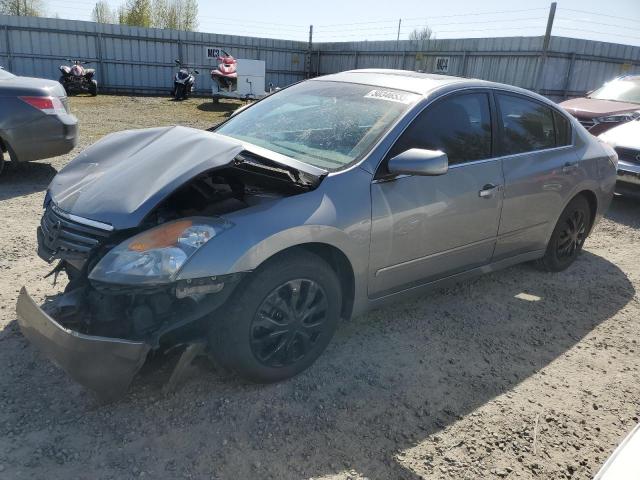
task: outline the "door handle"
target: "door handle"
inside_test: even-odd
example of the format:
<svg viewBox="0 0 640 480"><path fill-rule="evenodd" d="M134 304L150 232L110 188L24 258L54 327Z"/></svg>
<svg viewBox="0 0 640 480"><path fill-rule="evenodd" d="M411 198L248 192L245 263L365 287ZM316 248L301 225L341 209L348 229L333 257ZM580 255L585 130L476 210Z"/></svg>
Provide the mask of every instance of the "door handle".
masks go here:
<svg viewBox="0 0 640 480"><path fill-rule="evenodd" d="M563 165L562 169L562 173L570 173L578 169L578 163L576 162L567 162Z"/></svg>
<svg viewBox="0 0 640 480"><path fill-rule="evenodd" d="M479 197L482 198L488 199L493 197L495 192L499 190L500 189L500 185L489 184L485 184L479 192Z"/></svg>

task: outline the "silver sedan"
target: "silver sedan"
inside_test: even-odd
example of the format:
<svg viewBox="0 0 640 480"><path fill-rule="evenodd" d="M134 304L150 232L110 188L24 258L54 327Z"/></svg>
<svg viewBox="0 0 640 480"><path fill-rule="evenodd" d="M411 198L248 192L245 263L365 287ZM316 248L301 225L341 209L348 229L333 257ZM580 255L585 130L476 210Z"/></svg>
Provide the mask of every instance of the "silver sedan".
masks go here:
<svg viewBox="0 0 640 480"><path fill-rule="evenodd" d="M545 270L558 272L572 265L590 232L610 204L616 179L616 153L591 135L574 119L550 100L518 88L482 81L390 70L355 70L299 83L257 102L210 131L173 127L115 133L86 150L57 175L48 189L39 235L39 255L69 276L69 285L47 314L22 290L17 307L22 332L77 380L105 397L123 393L149 353L187 344L187 357L205 347L216 362L253 381L270 382L286 379L308 368L328 345L340 321L358 315L385 302L530 260Z"/></svg>

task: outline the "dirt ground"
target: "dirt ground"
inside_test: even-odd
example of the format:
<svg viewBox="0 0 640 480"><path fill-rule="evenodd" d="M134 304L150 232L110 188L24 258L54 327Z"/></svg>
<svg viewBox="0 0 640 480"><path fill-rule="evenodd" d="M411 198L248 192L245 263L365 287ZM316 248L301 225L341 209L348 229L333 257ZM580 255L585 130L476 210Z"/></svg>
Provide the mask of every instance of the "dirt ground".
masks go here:
<svg viewBox="0 0 640 480"><path fill-rule="evenodd" d="M59 290L42 277L52 268L36 257L36 231L46 186L57 171L85 147L110 131L176 123L203 128L218 122L233 105L215 106L202 98L177 104L164 98L101 97L72 99L71 104L81 123L81 145L69 155L12 169L0 178L0 474L0 479L265 479L528 479L590 479L640 416L640 314L640 202L618 198L586 244L585 252L573 267L560 274L544 274L524 264L408 302L397 304L343 324L327 351L311 369L290 381L268 386L251 385L217 374L199 362L176 393L161 394L175 358L150 366L139 375L126 398L103 406L29 345L17 329L14 306L19 288L25 284L39 301Z"/></svg>

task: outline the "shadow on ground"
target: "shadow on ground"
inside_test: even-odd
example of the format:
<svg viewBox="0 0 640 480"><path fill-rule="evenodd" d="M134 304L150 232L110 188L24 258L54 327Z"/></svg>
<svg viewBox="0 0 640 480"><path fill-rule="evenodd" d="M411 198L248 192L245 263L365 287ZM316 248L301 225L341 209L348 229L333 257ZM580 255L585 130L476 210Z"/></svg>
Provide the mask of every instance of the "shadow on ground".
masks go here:
<svg viewBox="0 0 640 480"><path fill-rule="evenodd" d="M0 201L1 201L46 190L49 184L57 172L49 163L29 162L13 165L12 162L8 162L0 177Z"/></svg>
<svg viewBox="0 0 640 480"><path fill-rule="evenodd" d="M617 223L635 228L640 228L640 195L636 196L626 196L616 195L613 200L609 209L605 216L609 219Z"/></svg>
<svg viewBox="0 0 640 480"><path fill-rule="evenodd" d="M93 398L28 346L12 322L1 335L0 362L5 368L0 380L0 448L9 478L32 478L38 473L69 478L129 478L144 470L150 478L301 478L329 475L351 469L371 479L418 478L395 461L394 454L420 442L534 374L573 347L596 326L612 316L632 299L635 290L625 274L615 265L601 257L585 252L569 270L558 274L541 273L524 264L440 292L384 308L343 324L328 350L311 369L292 380L273 385L248 385L238 380L212 375L206 368L197 368L179 391L164 397L159 387L169 376L167 367L137 377L126 399L106 406L97 404ZM41 452L65 450L68 454L50 456Z"/></svg>
<svg viewBox="0 0 640 480"><path fill-rule="evenodd" d="M234 102L226 102L222 101L217 103L211 101L201 103L197 106L198 110L205 112L224 112L227 114L224 116L230 116L232 112L244 105L244 103Z"/></svg>

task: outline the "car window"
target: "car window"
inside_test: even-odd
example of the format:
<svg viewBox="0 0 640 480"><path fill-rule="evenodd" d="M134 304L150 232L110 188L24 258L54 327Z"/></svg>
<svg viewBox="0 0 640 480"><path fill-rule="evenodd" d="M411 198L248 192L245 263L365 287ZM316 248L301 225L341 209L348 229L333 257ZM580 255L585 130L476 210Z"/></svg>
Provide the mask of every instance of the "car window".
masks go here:
<svg viewBox="0 0 640 480"><path fill-rule="evenodd" d="M489 158L491 154L492 135L490 109L488 95L484 93L472 93L458 95L437 102L429 107L414 120L398 140L390 152L389 158L412 148L417 148L444 151L448 156L450 165Z"/></svg>
<svg viewBox="0 0 640 480"><path fill-rule="evenodd" d="M508 155L556 147L555 133L552 109L540 103L511 95L497 95L498 102L503 130L502 146L504 155Z"/></svg>
<svg viewBox="0 0 640 480"><path fill-rule="evenodd" d="M553 110L554 121L556 133L556 146L563 146L570 145L572 140L571 137L571 131L569 121L561 114Z"/></svg>

